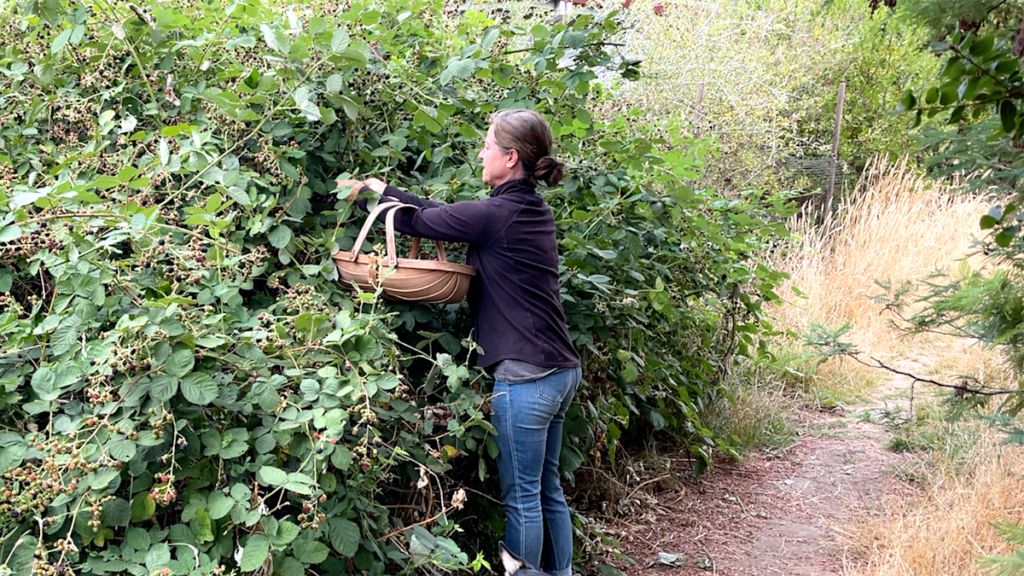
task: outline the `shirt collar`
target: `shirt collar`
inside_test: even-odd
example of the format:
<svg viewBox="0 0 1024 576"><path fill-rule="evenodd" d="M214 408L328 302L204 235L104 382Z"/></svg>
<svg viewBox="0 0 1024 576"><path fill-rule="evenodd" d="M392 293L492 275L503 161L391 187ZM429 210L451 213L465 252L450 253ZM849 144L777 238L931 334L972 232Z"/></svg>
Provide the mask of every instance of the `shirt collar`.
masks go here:
<svg viewBox="0 0 1024 576"><path fill-rule="evenodd" d="M521 179L516 179L507 181L496 187L489 193L491 198L507 194L516 193L524 193L531 194L536 192L536 186L528 179L525 178Z"/></svg>

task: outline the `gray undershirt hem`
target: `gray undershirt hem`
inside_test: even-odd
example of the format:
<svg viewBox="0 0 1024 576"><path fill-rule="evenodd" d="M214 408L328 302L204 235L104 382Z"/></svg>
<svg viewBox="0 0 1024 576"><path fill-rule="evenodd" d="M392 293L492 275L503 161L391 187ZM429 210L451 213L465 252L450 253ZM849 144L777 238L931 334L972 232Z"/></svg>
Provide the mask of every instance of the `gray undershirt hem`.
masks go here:
<svg viewBox="0 0 1024 576"><path fill-rule="evenodd" d="M541 367L528 362L512 359L507 359L499 362L494 369L494 376L495 380L499 380L511 384L533 381L542 378L562 369L558 368Z"/></svg>

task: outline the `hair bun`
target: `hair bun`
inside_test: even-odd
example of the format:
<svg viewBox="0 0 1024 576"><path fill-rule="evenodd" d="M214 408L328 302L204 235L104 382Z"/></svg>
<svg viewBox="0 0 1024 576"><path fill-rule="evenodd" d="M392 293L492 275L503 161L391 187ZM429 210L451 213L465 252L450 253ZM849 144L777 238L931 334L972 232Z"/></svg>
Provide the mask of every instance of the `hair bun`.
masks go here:
<svg viewBox="0 0 1024 576"><path fill-rule="evenodd" d="M542 181L548 186L555 186L564 178L566 169L565 164L552 156L548 155L540 159L537 163L534 170L534 179Z"/></svg>

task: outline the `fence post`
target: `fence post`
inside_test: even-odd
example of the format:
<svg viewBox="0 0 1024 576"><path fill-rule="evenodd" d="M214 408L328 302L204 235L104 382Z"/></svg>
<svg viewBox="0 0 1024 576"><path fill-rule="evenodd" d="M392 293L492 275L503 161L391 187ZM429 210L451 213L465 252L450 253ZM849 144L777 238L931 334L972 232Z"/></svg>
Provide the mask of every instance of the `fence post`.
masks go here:
<svg viewBox="0 0 1024 576"><path fill-rule="evenodd" d="M832 147L830 174L824 209L826 219L830 222L832 215L832 210L836 170L838 161L839 141L845 95L845 81L839 87L836 109L836 114Z"/></svg>
<svg viewBox="0 0 1024 576"><path fill-rule="evenodd" d="M694 108L693 117L694 133L699 139L701 130L700 125L702 117L701 107L704 96L705 84L703 81L698 84L698 89L696 101Z"/></svg>

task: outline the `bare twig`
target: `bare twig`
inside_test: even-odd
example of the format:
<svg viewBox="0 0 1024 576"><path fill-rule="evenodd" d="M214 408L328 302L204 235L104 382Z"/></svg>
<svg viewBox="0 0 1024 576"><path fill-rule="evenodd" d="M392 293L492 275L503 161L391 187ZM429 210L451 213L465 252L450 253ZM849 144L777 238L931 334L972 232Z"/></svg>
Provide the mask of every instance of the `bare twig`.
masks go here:
<svg viewBox="0 0 1024 576"><path fill-rule="evenodd" d="M912 379L913 383L922 382L934 385L943 388L955 390L958 395L972 394L973 395L992 396L1018 394L1024 392L1024 389L996 389L972 388L966 384L966 380L959 384L951 384L915 375L915 374L892 367L873 357L870 357L874 364L862 360L857 354L851 353L843 354L863 365L874 368L880 368L895 374L905 376Z"/></svg>
<svg viewBox="0 0 1024 576"><path fill-rule="evenodd" d="M664 479L670 476L667 474L653 478L642 483L636 486L623 500L628 500L638 491L643 487L652 483L657 482Z"/></svg>

